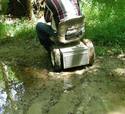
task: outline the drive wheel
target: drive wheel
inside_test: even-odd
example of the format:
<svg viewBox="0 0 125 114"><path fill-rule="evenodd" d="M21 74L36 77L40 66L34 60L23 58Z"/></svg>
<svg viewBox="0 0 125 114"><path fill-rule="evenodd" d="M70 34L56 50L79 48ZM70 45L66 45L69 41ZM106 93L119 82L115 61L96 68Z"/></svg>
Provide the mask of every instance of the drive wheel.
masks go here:
<svg viewBox="0 0 125 114"><path fill-rule="evenodd" d="M54 69L54 71L61 71L62 70L61 59L61 55L59 49L52 49L51 54L51 62Z"/></svg>
<svg viewBox="0 0 125 114"><path fill-rule="evenodd" d="M89 64L90 66L93 65L95 58L95 51L94 46L91 40L87 39L83 39L82 41L89 49Z"/></svg>

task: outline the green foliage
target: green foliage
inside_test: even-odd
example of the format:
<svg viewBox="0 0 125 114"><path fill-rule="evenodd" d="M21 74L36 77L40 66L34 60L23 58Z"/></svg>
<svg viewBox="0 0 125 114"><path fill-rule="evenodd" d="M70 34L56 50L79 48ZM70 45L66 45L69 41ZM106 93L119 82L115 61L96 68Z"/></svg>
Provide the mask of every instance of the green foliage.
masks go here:
<svg viewBox="0 0 125 114"><path fill-rule="evenodd" d="M1 22L0 25L0 39L7 38L7 37L14 38L34 38L36 35L35 29L34 25L35 25L34 23L30 21L25 19L22 19L18 20L20 19L15 20L9 19L11 20L6 20Z"/></svg>
<svg viewBox="0 0 125 114"><path fill-rule="evenodd" d="M28 20L24 20L20 22L18 22L18 24L16 26L17 30L16 28L15 35L15 37L18 38L34 38L36 35L35 28L35 24L31 22L28 21Z"/></svg>
<svg viewBox="0 0 125 114"><path fill-rule="evenodd" d="M15 75L15 71L14 73L11 67L12 66L7 66L8 70L7 68L8 72L8 76L9 74L8 81L18 81L17 77ZM0 69L0 81L3 80L3 75L4 77L3 72L1 66Z"/></svg>
<svg viewBox="0 0 125 114"><path fill-rule="evenodd" d="M1 14L7 14L8 4L9 0L0 0L0 4L1 4L2 11L0 11Z"/></svg>
<svg viewBox="0 0 125 114"><path fill-rule="evenodd" d="M0 82L2 79L2 74L3 76L2 72L1 67L0 70Z"/></svg>
<svg viewBox="0 0 125 114"><path fill-rule="evenodd" d="M0 38L4 38L3 37L6 33L6 29L5 24L1 23L0 24Z"/></svg>
<svg viewBox="0 0 125 114"><path fill-rule="evenodd" d="M86 30L86 37L93 39L97 44L108 45L112 46L117 44L120 45L124 45L125 41L125 15L125 6L124 8L125 1L121 0L90 0L84 0L86 1L82 2L84 7L84 11L86 19L85 18Z"/></svg>

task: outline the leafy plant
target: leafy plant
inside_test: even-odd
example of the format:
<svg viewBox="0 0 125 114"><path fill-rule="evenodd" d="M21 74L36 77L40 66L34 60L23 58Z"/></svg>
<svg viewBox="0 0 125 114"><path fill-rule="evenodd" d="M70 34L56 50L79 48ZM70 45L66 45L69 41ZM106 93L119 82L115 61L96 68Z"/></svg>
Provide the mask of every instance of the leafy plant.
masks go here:
<svg viewBox="0 0 125 114"><path fill-rule="evenodd" d="M10 20L5 20L0 23L0 37L1 39L9 37L14 38L32 38L36 36L35 28L35 24L33 22L26 19L22 19L18 20L20 19L12 20L14 19L8 19Z"/></svg>
<svg viewBox="0 0 125 114"><path fill-rule="evenodd" d="M121 0L109 0L111 1L103 0L86 0L83 2L82 0L84 13L86 18L85 17L86 32L85 37L91 38L93 40L99 44L111 46L115 44L122 45L124 45L125 41L125 16L124 18L125 13L125 9L124 5L125 1Z"/></svg>

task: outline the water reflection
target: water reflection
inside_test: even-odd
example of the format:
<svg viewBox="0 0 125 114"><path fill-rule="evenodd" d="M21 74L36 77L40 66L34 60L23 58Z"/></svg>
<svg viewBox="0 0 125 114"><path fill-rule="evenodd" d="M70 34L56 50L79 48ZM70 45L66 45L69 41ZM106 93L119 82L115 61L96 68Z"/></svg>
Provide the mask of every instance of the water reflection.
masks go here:
<svg viewBox="0 0 125 114"><path fill-rule="evenodd" d="M20 100L21 96L24 92L24 89L22 88L24 88L22 83L13 82L12 81L10 85L7 86L9 87L5 86L4 88L0 88L0 114L13 114L13 111L14 113L17 109L17 107L16 102Z"/></svg>
<svg viewBox="0 0 125 114"><path fill-rule="evenodd" d="M0 89L0 114L2 114L3 110L4 112L4 107L6 104L7 95L5 91L4 93L4 91Z"/></svg>
<svg viewBox="0 0 125 114"><path fill-rule="evenodd" d="M56 104L63 91L63 83L60 79L60 81L53 80L55 81L49 79L48 75L48 71L43 69L30 68L19 66L14 67L8 66L8 76L6 77L6 81L4 80L2 81L4 85L0 86L0 114L42 114L40 113L46 114L49 110L49 109L52 105ZM12 77L14 78L9 79L8 77ZM5 76L7 75L2 75ZM13 73L13 76L12 75Z"/></svg>
<svg viewBox="0 0 125 114"><path fill-rule="evenodd" d="M4 63L1 62L0 66L1 66L0 74L2 78L0 87L0 114L14 114L14 113L17 109L18 105L17 107L17 103L21 98L22 96L25 91L23 84L23 82L20 82L16 77L14 74L15 74L12 70L12 68Z"/></svg>

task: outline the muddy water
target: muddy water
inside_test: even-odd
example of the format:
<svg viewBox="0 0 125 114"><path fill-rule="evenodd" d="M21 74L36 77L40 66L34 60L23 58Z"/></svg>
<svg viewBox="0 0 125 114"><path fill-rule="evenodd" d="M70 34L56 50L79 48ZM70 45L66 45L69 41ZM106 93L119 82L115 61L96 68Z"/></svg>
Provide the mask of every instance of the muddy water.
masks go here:
<svg viewBox="0 0 125 114"><path fill-rule="evenodd" d="M11 70L11 74L13 74L15 78L9 80L7 84L3 81L0 82L0 114L125 114L125 82L124 73L120 75L113 72L115 69L119 68L124 69L125 61L122 61L115 58L111 58L107 57L108 58L102 58L97 61L92 67L81 69L80 70L66 71L59 73L52 72L51 70L34 67L12 66L10 64Z"/></svg>

